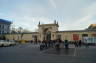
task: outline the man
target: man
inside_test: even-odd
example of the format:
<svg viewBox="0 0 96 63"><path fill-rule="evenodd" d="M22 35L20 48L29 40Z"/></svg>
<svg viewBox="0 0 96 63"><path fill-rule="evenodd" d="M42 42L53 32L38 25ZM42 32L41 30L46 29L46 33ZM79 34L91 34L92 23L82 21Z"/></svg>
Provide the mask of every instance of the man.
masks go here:
<svg viewBox="0 0 96 63"><path fill-rule="evenodd" d="M55 44L55 47L57 51L60 51L60 43L58 39Z"/></svg>
<svg viewBox="0 0 96 63"><path fill-rule="evenodd" d="M69 45L68 40L65 40L64 43L65 49L69 49Z"/></svg>

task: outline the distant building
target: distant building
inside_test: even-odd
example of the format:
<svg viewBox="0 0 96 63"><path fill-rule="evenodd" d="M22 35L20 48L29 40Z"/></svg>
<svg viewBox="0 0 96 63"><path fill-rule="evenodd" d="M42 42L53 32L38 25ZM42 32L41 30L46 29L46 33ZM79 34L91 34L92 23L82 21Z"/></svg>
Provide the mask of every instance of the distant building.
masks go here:
<svg viewBox="0 0 96 63"><path fill-rule="evenodd" d="M91 24L88 28L87 30L96 30L96 24Z"/></svg>
<svg viewBox="0 0 96 63"><path fill-rule="evenodd" d="M10 28L11 22L3 19L0 19L0 35L7 33L9 33L10 32Z"/></svg>
<svg viewBox="0 0 96 63"><path fill-rule="evenodd" d="M58 28L59 27L58 22L54 21L54 23L48 24L40 24L40 23L39 21L38 28L38 32L25 33L21 33L20 35L20 33L10 34L6 34L6 39L10 40L14 40L18 41L22 40L31 41L31 40L36 42L36 41L51 40L55 40L59 39L63 41L67 39L67 40L72 41L82 40L84 36L85 37L96 37L96 25L95 27L96 24L91 24L87 29L81 30L71 30L63 31L59 31Z"/></svg>

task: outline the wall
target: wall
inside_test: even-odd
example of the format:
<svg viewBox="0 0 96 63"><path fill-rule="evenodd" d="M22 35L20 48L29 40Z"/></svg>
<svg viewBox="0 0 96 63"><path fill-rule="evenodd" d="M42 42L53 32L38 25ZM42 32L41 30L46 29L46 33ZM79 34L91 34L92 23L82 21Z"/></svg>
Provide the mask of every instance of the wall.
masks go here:
<svg viewBox="0 0 96 63"><path fill-rule="evenodd" d="M28 41L33 40L34 42L34 37L32 36L36 35L35 36L39 35L35 33L36 34L30 33L28 34L6 34L5 36L7 40L15 40L19 41L20 40L24 40ZM37 39L38 41L38 36Z"/></svg>
<svg viewBox="0 0 96 63"><path fill-rule="evenodd" d="M52 40L56 40L57 39L57 35L61 35L61 40L65 41L64 40L66 39L70 41L74 41L73 38L73 34L78 34L79 36L79 40L82 40L83 36L82 38L82 34L88 34L88 37L93 37L92 34L96 34L96 32L94 31L88 31L86 32L62 32L56 33L58 32L52 32L51 37ZM40 34L36 33L29 33L27 34L23 34L22 38L21 39L21 34L6 34L5 37L9 40L28 40L26 41L33 40L34 42L34 36L37 36L37 40L43 41L41 40L43 40L41 35L41 37L40 38Z"/></svg>

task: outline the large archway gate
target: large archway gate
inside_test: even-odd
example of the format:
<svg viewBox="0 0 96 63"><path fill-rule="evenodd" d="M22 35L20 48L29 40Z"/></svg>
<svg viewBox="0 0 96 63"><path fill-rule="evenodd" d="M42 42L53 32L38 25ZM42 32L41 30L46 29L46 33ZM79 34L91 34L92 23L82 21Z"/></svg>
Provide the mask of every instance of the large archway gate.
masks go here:
<svg viewBox="0 0 96 63"><path fill-rule="evenodd" d="M58 22L54 21L54 23L50 24L40 24L40 21L38 25L39 30L38 28L39 34L39 40L43 41L44 40L52 40L56 39L56 34L55 34L58 30L59 24L58 26Z"/></svg>
<svg viewBox="0 0 96 63"><path fill-rule="evenodd" d="M44 34L44 40L51 40L51 30L50 32L48 28L46 28L46 30L45 28L43 32Z"/></svg>

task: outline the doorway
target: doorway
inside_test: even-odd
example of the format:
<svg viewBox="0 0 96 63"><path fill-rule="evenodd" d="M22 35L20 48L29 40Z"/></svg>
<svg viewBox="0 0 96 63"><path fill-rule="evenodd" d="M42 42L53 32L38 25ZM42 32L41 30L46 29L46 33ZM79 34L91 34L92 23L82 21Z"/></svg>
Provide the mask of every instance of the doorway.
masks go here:
<svg viewBox="0 0 96 63"><path fill-rule="evenodd" d="M46 35L46 40L51 40L51 32L47 32Z"/></svg>

